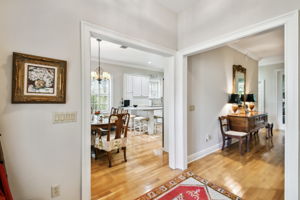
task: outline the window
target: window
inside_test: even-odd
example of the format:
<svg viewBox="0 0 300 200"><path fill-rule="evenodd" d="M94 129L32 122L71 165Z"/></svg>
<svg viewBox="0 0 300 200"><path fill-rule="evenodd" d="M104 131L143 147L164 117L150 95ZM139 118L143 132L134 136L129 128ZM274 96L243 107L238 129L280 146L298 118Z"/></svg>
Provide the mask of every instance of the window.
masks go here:
<svg viewBox="0 0 300 200"><path fill-rule="evenodd" d="M161 85L160 80L150 80L149 89L150 87L150 98L161 98Z"/></svg>
<svg viewBox="0 0 300 200"><path fill-rule="evenodd" d="M111 104L111 79L107 80L101 80L100 85L98 81L99 80L91 80L91 100L92 112L99 111L102 113L104 112L105 113L110 112ZM100 92L100 96L99 94Z"/></svg>

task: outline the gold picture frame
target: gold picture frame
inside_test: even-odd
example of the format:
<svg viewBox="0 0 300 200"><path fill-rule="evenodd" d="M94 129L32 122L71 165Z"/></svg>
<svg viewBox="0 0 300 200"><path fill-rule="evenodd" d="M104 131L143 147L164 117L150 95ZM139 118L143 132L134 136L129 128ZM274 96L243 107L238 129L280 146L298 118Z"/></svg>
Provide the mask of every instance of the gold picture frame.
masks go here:
<svg viewBox="0 0 300 200"><path fill-rule="evenodd" d="M12 86L12 103L66 103L66 83L67 61L37 56L14 52L13 53L13 63Z"/></svg>

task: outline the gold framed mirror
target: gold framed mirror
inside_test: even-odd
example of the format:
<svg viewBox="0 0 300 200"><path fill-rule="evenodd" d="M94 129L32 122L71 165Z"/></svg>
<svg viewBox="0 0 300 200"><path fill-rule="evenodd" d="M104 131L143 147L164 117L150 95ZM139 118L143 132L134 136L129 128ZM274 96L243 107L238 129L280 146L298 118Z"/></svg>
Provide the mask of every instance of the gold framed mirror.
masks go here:
<svg viewBox="0 0 300 200"><path fill-rule="evenodd" d="M232 93L238 94L242 95L246 93L246 68L245 68L240 65L233 65L233 89Z"/></svg>

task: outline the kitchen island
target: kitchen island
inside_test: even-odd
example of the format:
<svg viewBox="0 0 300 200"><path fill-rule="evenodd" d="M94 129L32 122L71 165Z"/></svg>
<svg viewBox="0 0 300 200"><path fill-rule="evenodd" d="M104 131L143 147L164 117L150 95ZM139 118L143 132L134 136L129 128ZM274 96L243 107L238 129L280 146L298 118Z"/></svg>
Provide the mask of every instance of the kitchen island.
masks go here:
<svg viewBox="0 0 300 200"><path fill-rule="evenodd" d="M149 118L148 123L148 134L154 134L154 125L155 121L154 116L154 111L157 110L163 110L163 107L161 106L139 106L137 107L126 107L122 108L125 110L129 110L127 111L132 114L137 111L146 111L147 113L147 117Z"/></svg>

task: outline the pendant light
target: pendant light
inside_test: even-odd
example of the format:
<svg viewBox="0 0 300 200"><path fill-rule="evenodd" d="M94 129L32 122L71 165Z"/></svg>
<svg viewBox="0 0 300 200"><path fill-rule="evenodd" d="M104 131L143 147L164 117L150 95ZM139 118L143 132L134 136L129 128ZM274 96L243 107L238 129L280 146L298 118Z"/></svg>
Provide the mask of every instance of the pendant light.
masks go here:
<svg viewBox="0 0 300 200"><path fill-rule="evenodd" d="M103 69L101 68L100 61L101 57L100 59L100 45L101 39L97 39L98 45L98 68L97 66L95 76L94 78L100 82L98 83L100 83L103 77Z"/></svg>
<svg viewBox="0 0 300 200"><path fill-rule="evenodd" d="M101 68L100 59L101 61L100 52L100 42L102 41L101 39L97 39L98 43L98 66L91 74L91 76L93 80L98 80L99 82L99 83L103 80L109 80L111 78L109 73L105 72L104 71L102 67Z"/></svg>

